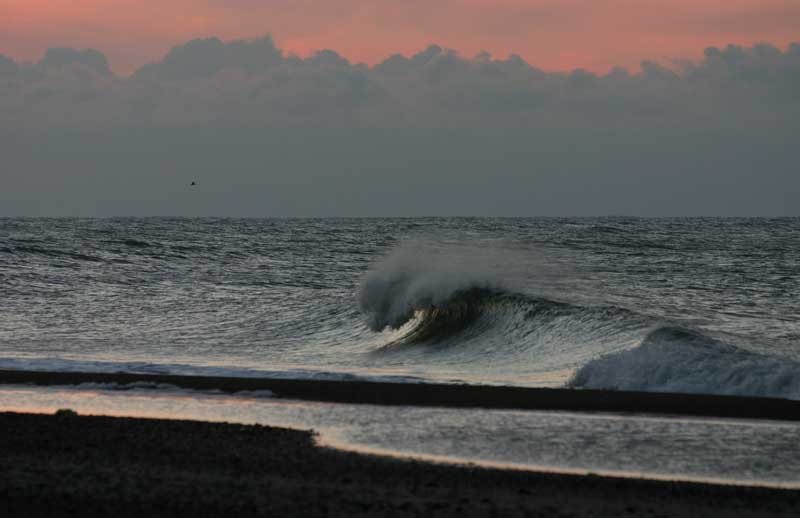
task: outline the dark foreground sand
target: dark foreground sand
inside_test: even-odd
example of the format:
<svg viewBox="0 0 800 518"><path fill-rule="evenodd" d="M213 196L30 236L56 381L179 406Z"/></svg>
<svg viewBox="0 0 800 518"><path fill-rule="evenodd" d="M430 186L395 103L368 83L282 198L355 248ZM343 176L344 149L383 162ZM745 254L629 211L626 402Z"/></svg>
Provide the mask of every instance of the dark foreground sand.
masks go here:
<svg viewBox="0 0 800 518"><path fill-rule="evenodd" d="M257 426L124 418L0 413L0 516L398 516L512 516L545 517L645 516L713 517L800 516L800 491L530 473L439 465L341 452L314 446L312 433Z"/></svg>

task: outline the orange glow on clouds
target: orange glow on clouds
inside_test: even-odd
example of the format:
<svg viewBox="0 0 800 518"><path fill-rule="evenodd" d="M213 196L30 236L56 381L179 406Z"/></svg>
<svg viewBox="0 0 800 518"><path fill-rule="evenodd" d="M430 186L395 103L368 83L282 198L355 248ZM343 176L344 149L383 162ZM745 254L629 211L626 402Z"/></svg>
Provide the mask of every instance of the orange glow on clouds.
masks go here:
<svg viewBox="0 0 800 518"><path fill-rule="evenodd" d="M796 0L439 0L435 2L411 0L0 0L0 53L21 61L37 61L47 48L57 46L98 49L106 54L116 72L125 74L146 63L160 59L170 47L198 37L217 36L225 40L256 37L271 34L280 48L303 55L325 48L333 49L352 61L378 62L394 53L412 54L433 42L471 56L485 49L500 58L515 52L534 65L553 71L580 67L602 72L616 65L635 68L642 59L666 60L698 57L706 46L766 42L781 46L800 39L800 3Z"/></svg>

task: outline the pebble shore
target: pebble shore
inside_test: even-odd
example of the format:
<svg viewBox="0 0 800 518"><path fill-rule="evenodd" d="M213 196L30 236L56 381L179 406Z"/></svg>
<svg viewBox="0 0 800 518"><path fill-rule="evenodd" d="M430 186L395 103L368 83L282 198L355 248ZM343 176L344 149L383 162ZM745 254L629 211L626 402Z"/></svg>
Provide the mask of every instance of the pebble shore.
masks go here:
<svg viewBox="0 0 800 518"><path fill-rule="evenodd" d="M539 473L447 465L350 453L315 446L313 433L253 425L76 415L63 411L55 415L0 413L0 516L119 517L162 516L287 516L332 517L336 516L551 517L800 517L800 491Z"/></svg>

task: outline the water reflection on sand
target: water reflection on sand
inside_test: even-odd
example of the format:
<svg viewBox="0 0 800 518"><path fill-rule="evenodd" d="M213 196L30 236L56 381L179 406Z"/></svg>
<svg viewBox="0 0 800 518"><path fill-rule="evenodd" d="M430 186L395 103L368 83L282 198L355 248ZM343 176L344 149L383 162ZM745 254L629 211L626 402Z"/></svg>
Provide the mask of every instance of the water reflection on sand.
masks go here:
<svg viewBox="0 0 800 518"><path fill-rule="evenodd" d="M96 386L45 388L21 386L0 386L0 411L52 412L60 408L71 408L80 413L252 423L316 430L323 445L365 452L415 457L448 462L462 462L527 469L749 484L800 488L800 426L796 423L764 421L586 414L554 412L376 406L315 403L270 398L268 392L233 396L177 390L145 389L113 390Z"/></svg>

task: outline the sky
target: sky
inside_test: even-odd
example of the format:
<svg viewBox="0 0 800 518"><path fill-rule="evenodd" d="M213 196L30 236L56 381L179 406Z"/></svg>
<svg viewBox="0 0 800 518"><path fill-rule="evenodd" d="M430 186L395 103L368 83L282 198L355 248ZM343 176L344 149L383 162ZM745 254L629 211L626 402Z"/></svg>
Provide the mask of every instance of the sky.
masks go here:
<svg viewBox="0 0 800 518"><path fill-rule="evenodd" d="M594 1L444 0L440 2L342 2L229 0L165 1L89 0L82 2L0 0L0 216L800 216L800 42L797 1Z"/></svg>
<svg viewBox="0 0 800 518"><path fill-rule="evenodd" d="M435 0L153 0L0 0L0 52L21 61L35 61L51 46L103 49L116 73L126 75L145 64L160 59L165 50L192 39L217 36L225 40L251 38L271 34L281 48L305 56L316 50L333 49L353 61L374 64L394 53L413 53L433 43L471 55L484 51L503 57L515 52L534 65L547 70L570 70L578 67L602 73L614 66L637 67L642 59L667 60L701 57L704 47L731 44L750 45L765 41L782 47L796 39L800 22L800 2L793 0Z"/></svg>

